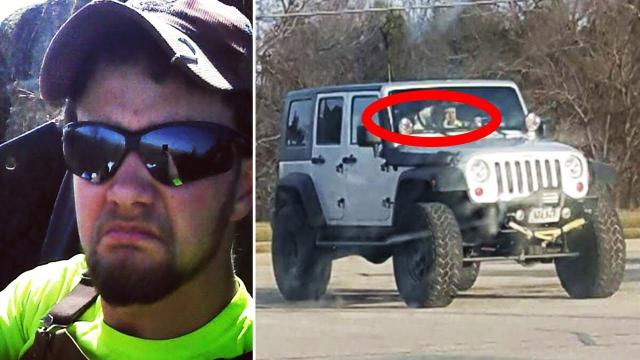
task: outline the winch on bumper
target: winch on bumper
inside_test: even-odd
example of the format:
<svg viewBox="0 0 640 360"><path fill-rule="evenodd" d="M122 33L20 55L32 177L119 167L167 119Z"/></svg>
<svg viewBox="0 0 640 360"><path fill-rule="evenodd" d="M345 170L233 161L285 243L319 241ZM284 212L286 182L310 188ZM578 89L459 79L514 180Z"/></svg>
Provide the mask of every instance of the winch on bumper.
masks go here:
<svg viewBox="0 0 640 360"><path fill-rule="evenodd" d="M578 257L579 253L571 250L568 246L568 237L576 235L591 221L592 209L598 201L597 197L588 196L578 200L569 198L560 191L548 189L510 203L497 205L496 212L487 212L488 217L482 220L486 224L498 222L497 232L490 241L481 241L473 245L468 243L464 259L465 263L476 262L508 260L514 260L521 263L527 263L541 261L550 261L555 258Z"/></svg>
<svg viewBox="0 0 640 360"><path fill-rule="evenodd" d="M515 210L507 212L504 224L505 228L513 230L521 234L528 240L536 239L541 241L543 247L556 243L565 235L581 228L585 225L587 221L585 212L590 212L590 209L584 207L584 200L578 201L567 201L567 197L560 192L554 191L546 191L537 193L521 202L521 207L515 205ZM509 207L514 210L514 205L512 203Z"/></svg>
<svg viewBox="0 0 640 360"><path fill-rule="evenodd" d="M561 236L568 233L573 230L581 228L585 225L586 222L584 218L576 219L558 228L548 228L540 230L532 230L525 226L519 224L514 221L509 221L506 225L510 228L525 235L527 239L535 238L542 241L542 246L545 247L549 243L553 243Z"/></svg>

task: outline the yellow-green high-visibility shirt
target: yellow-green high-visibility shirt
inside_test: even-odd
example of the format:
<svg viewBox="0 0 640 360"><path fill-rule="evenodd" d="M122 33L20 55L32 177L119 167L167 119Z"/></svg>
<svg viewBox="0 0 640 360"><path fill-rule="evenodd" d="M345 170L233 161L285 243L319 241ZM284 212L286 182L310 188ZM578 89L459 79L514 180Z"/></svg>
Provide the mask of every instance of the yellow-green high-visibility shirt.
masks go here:
<svg viewBox="0 0 640 360"><path fill-rule="evenodd" d="M111 327L104 322L100 297L68 330L86 355L92 359L203 359L234 358L252 350L254 311L253 300L240 279L236 278L238 290L230 302L216 317L200 328L188 334L176 338L164 340L150 340L133 337L120 332ZM0 292L0 359L5 360L17 359L32 346L37 328L41 325L41 319L80 282L82 275L87 268L84 255L77 255L68 260L49 263L24 273ZM189 316L189 309L183 309L184 313L175 316Z"/></svg>

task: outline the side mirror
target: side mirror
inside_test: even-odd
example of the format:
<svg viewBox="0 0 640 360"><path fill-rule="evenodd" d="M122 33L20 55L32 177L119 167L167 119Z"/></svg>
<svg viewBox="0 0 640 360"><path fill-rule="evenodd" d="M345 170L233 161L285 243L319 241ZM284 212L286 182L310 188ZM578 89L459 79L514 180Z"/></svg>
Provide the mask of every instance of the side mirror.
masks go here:
<svg viewBox="0 0 640 360"><path fill-rule="evenodd" d="M551 118L546 117L541 119L541 124L538 130L538 135L542 138L550 139L554 137L555 135L555 125L551 119Z"/></svg>
<svg viewBox="0 0 640 360"><path fill-rule="evenodd" d="M376 146L374 145L379 144L382 142L380 138L372 134L366 130L364 126L358 126L357 131L357 144L360 146Z"/></svg>

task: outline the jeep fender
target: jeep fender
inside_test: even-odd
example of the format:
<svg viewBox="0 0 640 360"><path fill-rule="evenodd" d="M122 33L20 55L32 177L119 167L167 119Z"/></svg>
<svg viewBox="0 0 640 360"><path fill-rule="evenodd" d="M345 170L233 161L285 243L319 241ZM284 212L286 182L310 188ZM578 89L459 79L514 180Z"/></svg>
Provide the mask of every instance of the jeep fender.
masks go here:
<svg viewBox="0 0 640 360"><path fill-rule="evenodd" d="M432 189L432 191L440 192L461 191L467 191L468 188L464 174L459 168L450 166L439 166L435 167L427 167L408 170L402 173L399 179L399 183L409 180L413 180L428 181L431 186L435 185Z"/></svg>
<svg viewBox="0 0 640 360"><path fill-rule="evenodd" d="M321 226L326 223L313 181L308 174L300 173L290 173L278 181L276 190L275 205L276 210L287 202L293 200L288 197L297 196L300 200L308 218L310 226Z"/></svg>
<svg viewBox="0 0 640 360"><path fill-rule="evenodd" d="M616 172L613 166L606 163L594 160L588 159L588 167L590 175L591 182L590 186L595 185L614 185L616 181Z"/></svg>
<svg viewBox="0 0 640 360"><path fill-rule="evenodd" d="M459 168L450 166L432 166L412 169L404 172L400 175L396 192L396 202L403 202L407 200L415 201L423 198L426 193L464 192L468 191L468 188L464 174Z"/></svg>

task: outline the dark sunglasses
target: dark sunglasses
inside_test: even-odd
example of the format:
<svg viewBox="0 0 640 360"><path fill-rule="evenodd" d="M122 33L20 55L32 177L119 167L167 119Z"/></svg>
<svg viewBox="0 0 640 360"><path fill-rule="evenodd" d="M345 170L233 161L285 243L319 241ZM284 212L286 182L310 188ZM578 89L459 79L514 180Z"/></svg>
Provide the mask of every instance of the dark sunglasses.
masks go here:
<svg viewBox="0 0 640 360"><path fill-rule="evenodd" d="M227 172L232 168L236 156L244 157L250 154L251 149L247 138L230 128L216 123L197 121L171 122L133 132L101 123L83 121L68 124L63 129L63 149L66 165L72 173L86 180L97 184L105 182L115 174L128 153L133 150L138 153L152 177L163 184L176 187L192 181Z"/></svg>

